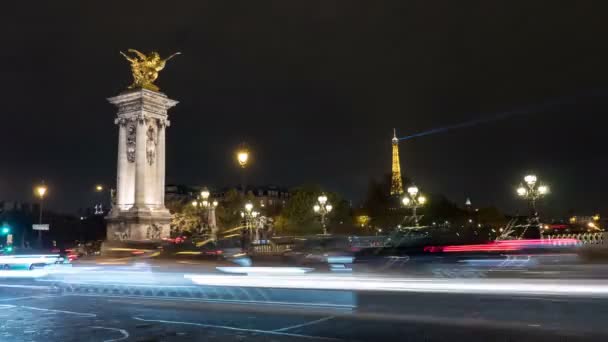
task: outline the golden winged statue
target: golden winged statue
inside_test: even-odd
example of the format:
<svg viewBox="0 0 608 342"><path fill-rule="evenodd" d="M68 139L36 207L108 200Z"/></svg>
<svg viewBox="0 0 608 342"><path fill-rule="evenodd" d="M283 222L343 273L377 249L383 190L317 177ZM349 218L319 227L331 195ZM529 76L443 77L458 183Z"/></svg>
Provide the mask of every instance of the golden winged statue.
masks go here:
<svg viewBox="0 0 608 342"><path fill-rule="evenodd" d="M120 53L131 63L131 67L133 78L133 82L129 87L129 89L143 88L154 91L159 91L159 88L153 84L158 77L159 72L165 67L166 62L177 55L181 54L179 51L162 60L158 52L149 52L147 55L135 49L128 49L128 53L133 54L133 57L126 54L121 51Z"/></svg>

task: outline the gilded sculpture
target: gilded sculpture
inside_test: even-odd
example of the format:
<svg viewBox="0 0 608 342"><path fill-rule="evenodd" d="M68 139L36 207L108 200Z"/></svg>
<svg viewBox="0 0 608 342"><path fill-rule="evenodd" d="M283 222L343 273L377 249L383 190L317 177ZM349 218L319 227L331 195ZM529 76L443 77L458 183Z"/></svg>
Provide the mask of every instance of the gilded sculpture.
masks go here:
<svg viewBox="0 0 608 342"><path fill-rule="evenodd" d="M120 53L130 62L133 78L133 82L129 87L129 89L133 89L142 88L154 91L159 91L159 88L153 84L158 77L159 72L164 69L166 62L177 55L182 54L179 52L175 53L165 59L161 58L158 52L149 52L147 55L135 49L128 49L128 52L134 56L129 56L121 51Z"/></svg>

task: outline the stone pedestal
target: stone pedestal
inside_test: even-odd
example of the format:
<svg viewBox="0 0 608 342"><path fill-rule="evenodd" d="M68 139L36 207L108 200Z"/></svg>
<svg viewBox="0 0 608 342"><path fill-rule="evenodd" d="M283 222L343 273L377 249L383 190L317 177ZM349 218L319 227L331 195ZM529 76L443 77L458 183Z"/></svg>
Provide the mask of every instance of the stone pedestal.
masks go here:
<svg viewBox="0 0 608 342"><path fill-rule="evenodd" d="M138 89L123 93L107 100L119 108L115 122L119 128L116 201L107 217L107 239L114 241L155 241L169 237L171 216L164 204L165 174L165 130L169 125L167 110L176 105L177 101L171 100L164 94L144 89Z"/></svg>

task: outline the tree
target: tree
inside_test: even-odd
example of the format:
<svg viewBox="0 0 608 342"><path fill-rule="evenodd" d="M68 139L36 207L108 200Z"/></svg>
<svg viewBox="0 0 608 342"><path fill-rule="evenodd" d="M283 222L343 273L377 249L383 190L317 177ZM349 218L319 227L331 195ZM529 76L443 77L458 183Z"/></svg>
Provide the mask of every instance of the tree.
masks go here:
<svg viewBox="0 0 608 342"><path fill-rule="evenodd" d="M321 224L315 215L312 209L317 200L317 198L322 191L320 187L316 185L306 185L292 189L290 197L278 218L275 219L275 230L281 234L317 234L322 232L322 228ZM331 203L331 196L328 195L329 200Z"/></svg>
<svg viewBox="0 0 608 342"><path fill-rule="evenodd" d="M242 218L239 212L243 211L245 203L249 201L254 202L254 197L252 193L248 193L245 198L235 189L229 189L227 192L223 200L220 205L216 210L217 219L220 230L226 230L238 227L242 225Z"/></svg>
<svg viewBox="0 0 608 342"><path fill-rule="evenodd" d="M501 227L506 225L508 221L504 213L495 207L488 207L484 208L480 208L476 214L477 218L477 221L484 226L489 226L494 228Z"/></svg>
<svg viewBox="0 0 608 342"><path fill-rule="evenodd" d="M432 222L440 223L446 221L451 222L456 224L460 224L464 222L466 218L466 212L460 208L453 202L449 200L442 194L432 194L428 196L427 204L419 210L420 214L424 215L420 223L427 225L432 224Z"/></svg>
<svg viewBox="0 0 608 342"><path fill-rule="evenodd" d="M390 196L390 191L391 173L384 175L380 183L374 179L369 180L367 194L364 203L365 210L371 218L370 225L377 228L381 228L384 230L389 230L394 228L403 221L404 217L407 213L405 209L401 207L400 198L395 196ZM404 179L404 184L409 184L409 180Z"/></svg>
<svg viewBox="0 0 608 342"><path fill-rule="evenodd" d="M321 193L325 193L328 197L328 201L333 207L331 212L326 216L328 232L332 233L347 226L352 226L352 217L349 202L341 198L338 194L331 192L324 192L319 185L304 185L291 190L291 195L285 206L278 217L275 217L275 230L281 234L295 234L299 235L320 234L323 230L319 216L313 212L313 206L318 202L318 197Z"/></svg>

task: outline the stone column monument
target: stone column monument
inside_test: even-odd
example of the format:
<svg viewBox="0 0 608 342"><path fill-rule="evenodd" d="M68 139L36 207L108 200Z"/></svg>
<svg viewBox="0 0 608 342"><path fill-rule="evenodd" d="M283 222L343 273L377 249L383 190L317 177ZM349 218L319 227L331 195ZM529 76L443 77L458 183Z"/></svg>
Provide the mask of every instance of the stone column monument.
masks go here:
<svg viewBox="0 0 608 342"><path fill-rule="evenodd" d="M119 129L117 172L117 189L113 206L107 218L107 241L156 241L169 237L171 216L164 204L165 176L165 131L169 124L167 111L178 103L159 91L153 83L169 58L162 60L156 52L146 55L135 50L129 49L137 55L133 58L123 54L131 64L134 81L129 90L107 100L119 109L115 121Z"/></svg>

